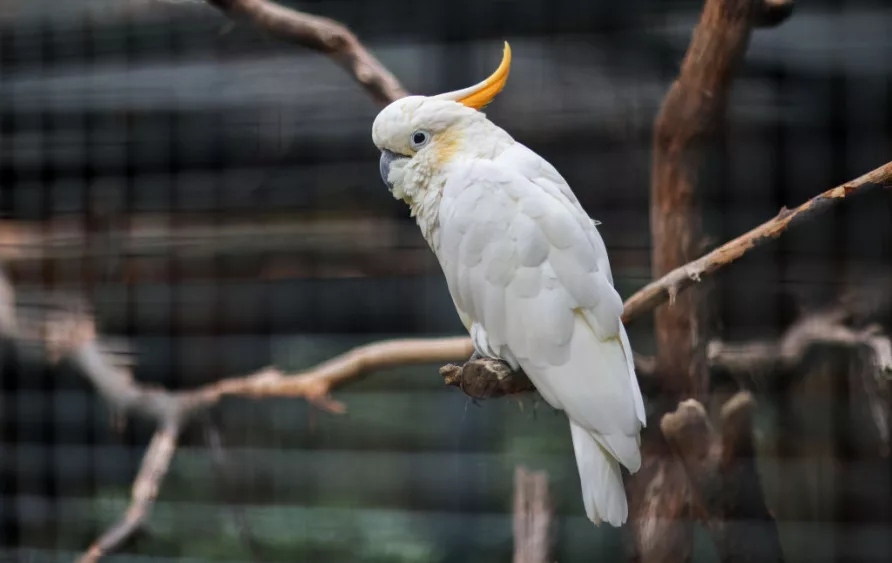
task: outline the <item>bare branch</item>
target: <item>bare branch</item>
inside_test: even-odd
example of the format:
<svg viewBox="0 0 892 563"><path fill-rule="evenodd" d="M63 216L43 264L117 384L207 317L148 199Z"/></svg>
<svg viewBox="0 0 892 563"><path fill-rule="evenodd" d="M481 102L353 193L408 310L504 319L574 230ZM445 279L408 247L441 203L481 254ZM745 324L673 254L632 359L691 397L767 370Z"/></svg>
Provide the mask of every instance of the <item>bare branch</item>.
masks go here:
<svg viewBox="0 0 892 563"><path fill-rule="evenodd" d="M783 562L783 556L776 527L763 499L759 475L756 469L752 429L755 402L748 392L739 392L724 405L721 414L722 421L721 436L715 432L702 405L695 400L684 400L676 410L663 416L660 427L665 439L681 461L692 487L695 513L704 521L718 548L721 561L729 563Z"/></svg>
<svg viewBox="0 0 892 563"><path fill-rule="evenodd" d="M549 496L547 474L543 472L528 472L519 465L515 470L515 479L513 521L514 547L513 563L550 563L550 553L551 539L550 530L553 510Z"/></svg>
<svg viewBox="0 0 892 563"><path fill-rule="evenodd" d="M792 210L784 208L777 216L703 256L670 272L656 281L650 283L626 300L623 321L627 322L667 301L673 302L676 296L692 285L738 259L748 252L778 237L790 227L812 219L820 213L841 202L846 198L857 193L864 193L879 187L889 188L892 183L892 161L858 178L818 195Z"/></svg>
<svg viewBox="0 0 892 563"><path fill-rule="evenodd" d="M177 423L168 423L157 430L150 443L144 456L141 467L132 487L132 501L125 515L93 544L84 555L78 559L78 563L94 563L119 547L130 538L132 534L143 526L149 516L176 449L176 443L180 428Z"/></svg>
<svg viewBox="0 0 892 563"><path fill-rule="evenodd" d="M881 451L885 454L890 449L890 433L889 378L892 373L892 342L879 325L871 324L864 328L854 328L843 324L855 314L858 304L851 301L845 301L833 307L804 316L788 328L780 340L737 343L709 342L708 355L711 366L733 376L745 387L756 388L762 387L765 378L794 372L794 368L800 365L813 350L820 347L842 349L859 362L849 370L850 376L856 380L853 384L860 387L878 438Z"/></svg>
<svg viewBox="0 0 892 563"><path fill-rule="evenodd" d="M278 5L266 0L205 0L234 20L247 20L260 29L282 40L327 54L349 73L379 105L385 105L397 99L405 97L407 93L396 78L364 47L353 33L342 24L328 18L308 14Z"/></svg>
<svg viewBox="0 0 892 563"><path fill-rule="evenodd" d="M377 370L404 365L433 364L468 356L472 349L469 340L463 337L454 338L404 339L378 342L356 348L306 371L291 375L284 374L275 369L268 369L246 377L223 380L191 392L198 403L213 403L224 395L256 398L273 397L301 397L326 410L337 413L344 412L344 406L330 399L329 394L334 389Z"/></svg>
<svg viewBox="0 0 892 563"><path fill-rule="evenodd" d="M117 366L113 357L96 338L93 318L89 314L70 312L54 315L40 332L44 335L48 352L52 358L68 357L108 401L118 407L159 421L187 419L198 411L211 406L224 396L238 396L254 398L275 397L303 398L330 412L343 412L344 407L328 397L332 390L377 370L398 366L430 363L435 364L467 356L473 351L469 339L463 337L419 339L400 339L377 342L358 347L307 370L294 374L286 374L274 368L268 368L246 376L224 379L190 391L173 392L144 385L134 380L130 372Z"/></svg>
<svg viewBox="0 0 892 563"><path fill-rule="evenodd" d="M708 354L711 366L738 377L746 376L753 380L764 374L774 373L800 364L812 348L818 346L833 346L856 350L860 348L869 352L871 365L879 375L892 373L892 344L879 325L871 325L863 329L855 329L843 324L849 313L840 306L828 310L806 315L792 325L778 341L756 341L740 343L729 343L716 340L709 343Z"/></svg>
<svg viewBox="0 0 892 563"><path fill-rule="evenodd" d="M79 560L84 563L96 561L120 546L145 523L175 451L177 434L192 417L215 404L225 396L256 398L273 397L302 398L332 413L344 413L345 407L329 397L332 390L376 370L407 364L436 364L468 356L472 350L467 338L407 339L379 342L356 348L303 372L289 374L270 368L242 377L224 379L193 390L175 392L148 386L134 379L130 370L111 349L98 340L92 315L73 306L45 307L39 311L17 310L11 306L3 306L10 318L1 317L4 334L24 346L41 345L52 362L68 359L114 409L139 415L157 422L158 429L146 452L141 469L134 484L131 505L121 520L112 526Z"/></svg>

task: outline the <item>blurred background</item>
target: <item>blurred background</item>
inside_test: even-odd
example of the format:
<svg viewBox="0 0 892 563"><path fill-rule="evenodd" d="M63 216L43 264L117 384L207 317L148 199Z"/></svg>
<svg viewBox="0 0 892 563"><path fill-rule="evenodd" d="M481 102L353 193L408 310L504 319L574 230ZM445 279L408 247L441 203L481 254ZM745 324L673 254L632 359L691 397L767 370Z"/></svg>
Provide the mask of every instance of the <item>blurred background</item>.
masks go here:
<svg viewBox="0 0 892 563"><path fill-rule="evenodd" d="M271 39L249 25L236 25L200 0L0 0L0 260L17 290L66 290L87 296L103 334L130 342L139 380L180 390L273 364L296 371L357 345L389 337L462 334L442 274L402 202L393 200L380 179L369 127L379 109L344 71L323 55ZM145 531L107 561L126 563L226 561L339 562L508 562L512 553L511 500L515 465L547 470L556 516L554 559L561 562L622 560L622 533L609 527L594 528L585 517L566 419L531 397L472 402L456 388L445 388L435 365L383 371L335 393L349 408L344 417L322 413L300 400L228 400L189 426ZM487 110L488 117L557 166L601 227L619 291L626 298L650 279L649 183L651 122L675 75L702 6L700 0L553 1L288 0L281 3L346 23L412 93L433 94L482 80L498 64L503 39L511 43L515 59L507 88ZM892 9L883 0L817 0L798 4L792 18L776 29L756 30L739 73L707 187L706 222L713 244L732 238L791 206L887 162L892 149ZM70 367L34 363L7 346L3 350L0 413L0 561L71 561L127 507L132 480L154 427L136 418L121 418ZM859 443L858 411L837 363L824 363L783 402L761 388L758 433L767 501L777 517L789 562L892 561L892 474L886 457ZM850 283L886 271L892 257L892 200L882 190L836 208L729 267L716 280L722 339L775 338L806 307L824 304ZM629 326L636 351L653 353L652 325L644 318ZM694 562L718 561L713 545L698 531ZM225 460L210 449L219 436Z"/></svg>

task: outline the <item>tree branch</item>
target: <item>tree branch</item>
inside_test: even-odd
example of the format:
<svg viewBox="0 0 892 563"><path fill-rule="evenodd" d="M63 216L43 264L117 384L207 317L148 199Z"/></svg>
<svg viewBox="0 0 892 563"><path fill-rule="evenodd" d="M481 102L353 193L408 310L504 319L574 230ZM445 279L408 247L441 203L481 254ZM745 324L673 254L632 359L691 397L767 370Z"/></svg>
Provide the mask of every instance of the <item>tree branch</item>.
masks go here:
<svg viewBox="0 0 892 563"><path fill-rule="evenodd" d="M319 51L328 55L351 75L379 105L385 105L397 99L405 97L407 93L393 74L384 67L362 44L353 33L342 24L328 18L308 14L278 5L266 0L205 0L234 20L245 20L273 36L293 44Z"/></svg>
<svg viewBox="0 0 892 563"><path fill-rule="evenodd" d="M660 427L665 439L684 467L693 493L694 511L705 523L716 543L721 561L728 563L752 563L783 562L783 556L776 527L763 499L759 475L755 465L755 452L752 431L755 402L748 392L739 392L724 405L721 412L722 426L720 435L714 430L702 405L695 400L684 400L676 410L663 416Z"/></svg>
<svg viewBox="0 0 892 563"><path fill-rule="evenodd" d="M121 546L147 521L163 480L168 470L176 449L176 441L180 431L179 425L174 422L168 422L158 429L152 439L144 455L140 470L132 488L132 500L127 512L78 559L78 563L94 563Z"/></svg>
<svg viewBox="0 0 892 563"><path fill-rule="evenodd" d="M844 298L841 303L827 309L805 315L789 327L778 341L756 341L741 343L710 342L707 350L711 368L731 375L745 388L766 388L766 378L797 373L796 367L802 365L816 349L837 349L845 352L858 363L849 369L850 376L855 380L854 385L863 389L861 395L867 404L867 413L875 428L880 452L886 456L890 448L890 396L888 379L892 374L892 342L878 323L860 327L846 325L858 316L859 302ZM876 284L888 289L890 278L881 278ZM790 380L779 382L784 386L790 386ZM870 287L864 292L870 294Z"/></svg>
<svg viewBox="0 0 892 563"><path fill-rule="evenodd" d="M892 162L889 162L851 181L824 192L791 210L783 208L777 216L703 256L671 271L638 291L625 302L623 321L627 322L667 301L671 304L681 292L756 248L781 235L790 227L809 220L852 195L864 193L880 187L889 188L892 184Z"/></svg>
<svg viewBox="0 0 892 563"><path fill-rule="evenodd" d="M652 266L655 275L662 276L694 260L701 250L703 243L701 202L703 169L709 158L710 143L724 122L726 103L737 67L745 52L752 27L763 4L758 0L706 0L698 23L694 30L677 78L666 95L654 124L650 189L651 193L650 212L652 237ZM677 397L700 396L705 392L706 377L705 347L701 334L710 326L706 302L700 293L688 293L675 299L674 307L658 307L655 312L655 334L658 369L663 373L665 390Z"/></svg>
<svg viewBox="0 0 892 563"><path fill-rule="evenodd" d="M779 341L754 341L742 343L728 343L716 340L709 343L708 352L711 366L740 378L747 377L741 383L750 384L767 374L780 372L800 364L815 346L831 346L854 350L863 350L869 352L871 364L878 374L892 373L892 350L889 337L885 335L879 325L871 325L863 329L852 328L843 324L850 312L838 306L832 309L804 316L790 327Z"/></svg>
<svg viewBox="0 0 892 563"><path fill-rule="evenodd" d="M0 276L0 331L25 349L41 348L52 364L67 358L113 408L155 421L158 429L147 450L134 484L131 505L121 519L96 541L80 559L80 563L92 563L118 548L132 536L147 520L175 452L177 435L197 414L213 406L226 396L250 398L281 397L303 398L328 412L343 413L345 406L329 398L332 390L377 370L408 364L437 364L469 355L472 349L467 338L401 339L374 343L356 348L305 371L287 375L272 367L246 376L224 379L192 390L175 392L139 383L111 348L98 340L92 315L77 304L61 303L15 307L12 288Z"/></svg>
<svg viewBox="0 0 892 563"><path fill-rule="evenodd" d="M543 472L528 472L519 465L515 470L515 477L513 519L514 548L513 563L550 563L552 507L549 496L547 474Z"/></svg>

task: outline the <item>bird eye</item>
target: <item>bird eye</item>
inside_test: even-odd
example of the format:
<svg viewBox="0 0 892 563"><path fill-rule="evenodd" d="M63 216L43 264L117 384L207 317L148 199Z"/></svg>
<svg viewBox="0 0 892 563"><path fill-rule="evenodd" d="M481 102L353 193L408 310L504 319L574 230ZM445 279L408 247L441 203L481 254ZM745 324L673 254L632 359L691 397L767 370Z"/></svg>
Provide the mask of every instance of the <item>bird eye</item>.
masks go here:
<svg viewBox="0 0 892 563"><path fill-rule="evenodd" d="M410 139L410 144L413 149L417 150L427 144L430 138L430 134L426 131L420 130L413 133Z"/></svg>

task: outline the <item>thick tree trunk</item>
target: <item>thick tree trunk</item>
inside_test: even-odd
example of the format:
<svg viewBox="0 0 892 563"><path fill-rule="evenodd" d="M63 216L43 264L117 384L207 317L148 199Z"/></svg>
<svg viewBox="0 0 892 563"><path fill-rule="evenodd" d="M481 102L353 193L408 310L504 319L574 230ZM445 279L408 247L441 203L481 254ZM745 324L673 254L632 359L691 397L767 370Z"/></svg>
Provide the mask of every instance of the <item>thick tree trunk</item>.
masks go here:
<svg viewBox="0 0 892 563"><path fill-rule="evenodd" d="M690 448L679 450L679 444L689 443L676 434L661 435L661 426L682 432L687 426L665 425L680 413L662 416L677 400L691 398L705 403L709 392L706 350L710 322L708 304L701 287L679 294L655 311L657 352L656 370L668 402L655 413L664 424L650 423L643 436L643 468L627 480L634 561L646 563L687 561L692 550L692 522L695 515L714 522L709 526L724 561L751 561L750 553L741 553L739 537L729 541L726 518L744 504L741 494L758 495L757 507L747 513L767 516L759 487L734 486L737 482L758 483L752 463L738 462L734 451L723 454L736 462L727 466L712 463L708 480L703 474L703 467L688 462ZM756 0L707 0L677 78L665 98L654 125L651 185L652 268L656 278L692 261L702 253L704 245L702 229L702 176L710 149L723 122L731 81L746 49L752 27L761 23L776 23L784 18L765 17L776 7ZM776 532L772 522L768 552L763 560L776 561L781 559ZM718 502L704 485L720 483L731 491ZM699 426L701 437L707 437L705 412L700 414ZM710 442L699 445L709 450Z"/></svg>

